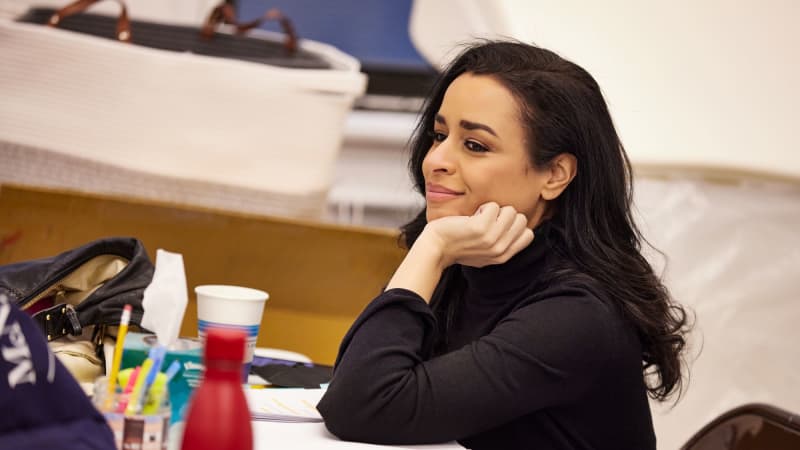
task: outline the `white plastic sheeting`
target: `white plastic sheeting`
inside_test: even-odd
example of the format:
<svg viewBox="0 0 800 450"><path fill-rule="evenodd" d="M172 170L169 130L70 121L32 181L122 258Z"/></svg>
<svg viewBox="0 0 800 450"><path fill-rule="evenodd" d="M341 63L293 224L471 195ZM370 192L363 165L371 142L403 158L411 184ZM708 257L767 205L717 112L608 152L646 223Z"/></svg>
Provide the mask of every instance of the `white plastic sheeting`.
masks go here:
<svg viewBox="0 0 800 450"><path fill-rule="evenodd" d="M646 2L631 0L606 0L598 3L584 0L414 0L410 28L413 43L434 66L440 66L454 56L453 45L480 37L509 36L553 50L589 70L601 87L625 146L634 163L712 167L773 173L800 178L800 160L796 152L797 106L800 102L800 89L795 88L800 75L800 27L795 26L800 13L800 1L778 0L767 2L732 2L725 0Z"/></svg>
<svg viewBox="0 0 800 450"><path fill-rule="evenodd" d="M797 48L799 2L786 0L765 3L681 0L663 3L610 0L605 2L524 0L415 0L410 29L414 44L435 66L450 58L452 45L476 37L510 36L547 47L582 65L599 80L632 162L667 174L667 167L685 166L666 179L646 175L638 178L636 198L646 236L669 257L664 276L675 298L693 309L697 321L691 339L691 376L684 397L675 405L653 405L659 449L676 449L712 418L743 403L766 402L800 414L800 305L800 235L800 161L796 149L796 112L800 91L794 87L800 71ZM779 175L795 181L779 182L756 181L746 176L725 176L717 182L703 181L713 170ZM650 251L651 260L663 268L663 258Z"/></svg>
<svg viewBox="0 0 800 450"><path fill-rule="evenodd" d="M635 200L640 213L639 222L651 243L667 255L665 278L674 298L689 307L695 318L695 326L690 338L690 377L681 401L652 405L660 449L677 449L703 425L721 413L745 403L764 402L797 412L800 408L800 266L800 183L748 180L741 178L710 182L697 177L675 175L668 178L639 177L636 183ZM664 258L652 251L647 254L656 267L664 269Z"/></svg>

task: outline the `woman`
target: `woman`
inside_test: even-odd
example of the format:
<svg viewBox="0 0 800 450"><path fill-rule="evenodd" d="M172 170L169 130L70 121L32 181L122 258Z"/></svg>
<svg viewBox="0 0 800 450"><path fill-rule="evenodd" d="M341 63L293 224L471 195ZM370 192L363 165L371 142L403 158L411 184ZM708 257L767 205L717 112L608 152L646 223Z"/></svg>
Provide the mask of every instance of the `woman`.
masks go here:
<svg viewBox="0 0 800 450"><path fill-rule="evenodd" d="M396 444L455 440L474 449L655 449L655 440L647 395L662 401L680 388L686 317L640 253L641 236L631 216L631 175L629 163L597 83L585 70L547 50L516 42L483 42L465 50L444 72L427 102L412 142L411 170L417 187L426 197L426 209L402 230L409 252L384 290L364 311L346 335L337 358L334 378L318 406L329 430L343 439Z"/></svg>

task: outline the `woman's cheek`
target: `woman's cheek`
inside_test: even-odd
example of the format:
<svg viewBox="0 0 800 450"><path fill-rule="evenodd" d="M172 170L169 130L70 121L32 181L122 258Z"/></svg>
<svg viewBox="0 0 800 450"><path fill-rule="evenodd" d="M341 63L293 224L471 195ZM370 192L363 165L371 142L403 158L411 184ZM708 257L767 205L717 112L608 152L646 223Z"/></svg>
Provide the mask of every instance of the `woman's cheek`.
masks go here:
<svg viewBox="0 0 800 450"><path fill-rule="evenodd" d="M463 215L471 215L475 214L477 210L481 205L490 201L490 200L482 197L480 198L470 198L468 202L465 202L464 208Z"/></svg>

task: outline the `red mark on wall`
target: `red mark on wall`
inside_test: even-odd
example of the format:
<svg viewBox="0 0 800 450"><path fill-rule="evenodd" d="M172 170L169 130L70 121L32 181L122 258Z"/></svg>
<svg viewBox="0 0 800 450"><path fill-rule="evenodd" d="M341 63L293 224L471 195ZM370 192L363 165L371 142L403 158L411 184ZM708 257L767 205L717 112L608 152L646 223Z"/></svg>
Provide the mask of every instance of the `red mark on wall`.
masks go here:
<svg viewBox="0 0 800 450"><path fill-rule="evenodd" d="M18 230L8 235L0 238L0 252L1 254L4 250L12 245L21 238L22 234L23 234L21 230Z"/></svg>

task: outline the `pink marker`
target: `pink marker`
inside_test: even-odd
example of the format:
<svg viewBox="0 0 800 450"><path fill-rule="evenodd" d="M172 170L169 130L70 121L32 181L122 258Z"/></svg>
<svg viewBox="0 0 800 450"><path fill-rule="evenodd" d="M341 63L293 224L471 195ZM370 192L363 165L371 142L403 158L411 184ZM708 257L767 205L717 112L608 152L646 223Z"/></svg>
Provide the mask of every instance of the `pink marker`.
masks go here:
<svg viewBox="0 0 800 450"><path fill-rule="evenodd" d="M141 370L141 366L136 366L133 370L129 378L118 405L116 412L121 413L125 412L129 401L131 393L135 385Z"/></svg>

